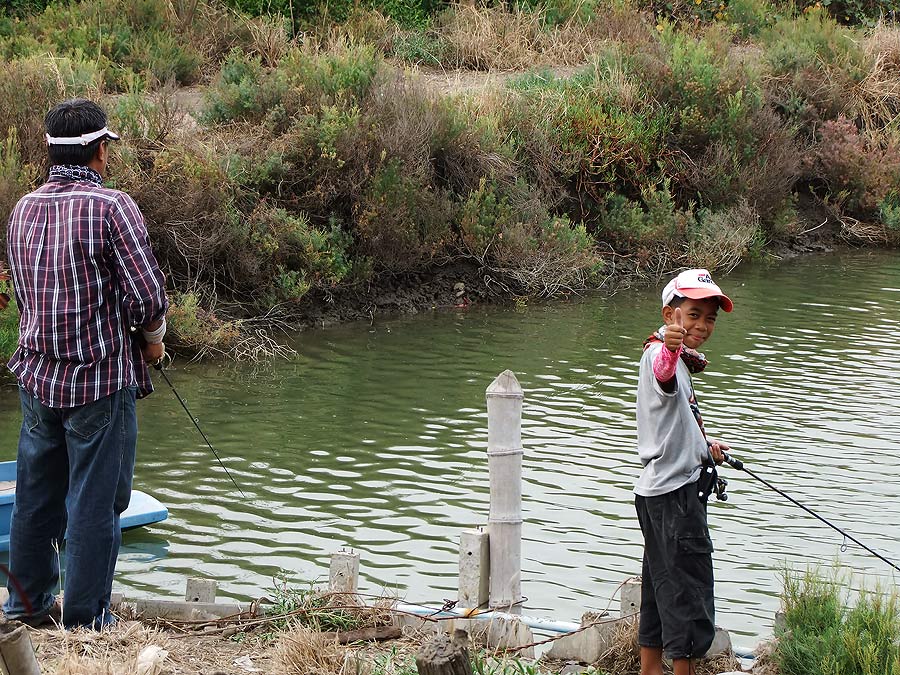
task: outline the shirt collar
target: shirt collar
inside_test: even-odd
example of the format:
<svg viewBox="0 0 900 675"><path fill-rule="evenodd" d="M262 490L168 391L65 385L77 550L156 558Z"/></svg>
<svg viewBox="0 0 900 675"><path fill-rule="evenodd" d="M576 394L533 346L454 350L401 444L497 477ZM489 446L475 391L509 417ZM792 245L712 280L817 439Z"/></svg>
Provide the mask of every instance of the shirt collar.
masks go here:
<svg viewBox="0 0 900 675"><path fill-rule="evenodd" d="M94 170L86 166L80 165L66 165L54 165L50 167L49 175L49 179L66 180L88 182L95 184L97 187L102 186L102 178L100 174Z"/></svg>

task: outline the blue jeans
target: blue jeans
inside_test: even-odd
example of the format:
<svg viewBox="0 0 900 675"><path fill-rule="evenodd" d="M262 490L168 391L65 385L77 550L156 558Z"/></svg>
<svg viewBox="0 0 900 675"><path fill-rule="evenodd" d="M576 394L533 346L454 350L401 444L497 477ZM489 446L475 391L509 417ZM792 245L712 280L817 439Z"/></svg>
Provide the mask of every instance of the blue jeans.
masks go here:
<svg viewBox="0 0 900 675"><path fill-rule="evenodd" d="M101 628L116 621L109 611L113 575L121 541L120 514L129 506L135 458L137 427L135 408L136 388L130 387L82 406L66 409L49 408L20 388L23 421L18 445L16 494L10 530L10 565L9 599L2 608L9 619L46 614L54 602L53 591L60 579L58 547L66 536L63 620L65 627L87 626Z"/></svg>

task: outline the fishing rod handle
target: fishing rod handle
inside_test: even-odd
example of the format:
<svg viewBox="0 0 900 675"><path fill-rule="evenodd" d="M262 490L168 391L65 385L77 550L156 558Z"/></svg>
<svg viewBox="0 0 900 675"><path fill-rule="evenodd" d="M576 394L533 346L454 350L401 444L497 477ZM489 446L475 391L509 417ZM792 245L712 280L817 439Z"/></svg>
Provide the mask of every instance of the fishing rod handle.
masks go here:
<svg viewBox="0 0 900 675"><path fill-rule="evenodd" d="M743 470L744 466L743 462L741 460L732 457L726 453L723 452L724 460L732 467L737 470Z"/></svg>

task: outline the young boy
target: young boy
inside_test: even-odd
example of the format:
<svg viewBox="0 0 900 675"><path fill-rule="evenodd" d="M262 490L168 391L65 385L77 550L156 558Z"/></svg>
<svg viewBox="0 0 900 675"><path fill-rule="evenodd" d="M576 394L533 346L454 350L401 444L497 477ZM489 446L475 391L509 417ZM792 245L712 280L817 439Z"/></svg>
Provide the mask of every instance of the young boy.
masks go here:
<svg viewBox="0 0 900 675"><path fill-rule="evenodd" d="M662 315L665 325L647 339L641 359L637 397L638 452L644 468L635 486L635 504L645 543L642 574L642 594L639 633L642 675L663 675L663 651L673 661L674 675L692 675L694 659L704 656L715 636L712 555L713 548L707 525L705 498L699 497L698 482L703 464L711 459L719 464L729 447L706 437L692 385L691 374L701 372L708 362L698 350L712 335L719 309L731 313L734 304L713 281L707 269L693 269L682 272L668 283L662 293Z"/></svg>

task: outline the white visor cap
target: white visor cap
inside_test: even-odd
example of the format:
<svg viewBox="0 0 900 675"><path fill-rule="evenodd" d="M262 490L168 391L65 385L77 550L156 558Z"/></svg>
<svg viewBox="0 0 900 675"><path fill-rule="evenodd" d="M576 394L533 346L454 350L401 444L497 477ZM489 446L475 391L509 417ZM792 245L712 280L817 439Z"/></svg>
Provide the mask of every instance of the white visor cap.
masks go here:
<svg viewBox="0 0 900 675"><path fill-rule="evenodd" d="M725 312L731 312L733 308L733 302L728 296L724 294L719 286L714 283L708 269L690 269L682 272L668 283L662 293L662 305L666 306L676 297L684 297L694 299L703 299L713 297L718 299L720 306Z"/></svg>
<svg viewBox="0 0 900 675"><path fill-rule="evenodd" d="M118 140L121 138L106 127L101 128L103 129L73 137L52 137L48 134L44 134L48 145L77 145L86 146L97 140L105 137L112 140Z"/></svg>

